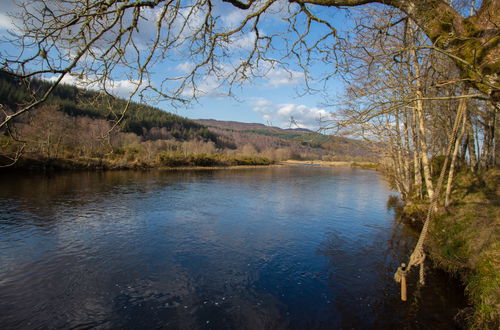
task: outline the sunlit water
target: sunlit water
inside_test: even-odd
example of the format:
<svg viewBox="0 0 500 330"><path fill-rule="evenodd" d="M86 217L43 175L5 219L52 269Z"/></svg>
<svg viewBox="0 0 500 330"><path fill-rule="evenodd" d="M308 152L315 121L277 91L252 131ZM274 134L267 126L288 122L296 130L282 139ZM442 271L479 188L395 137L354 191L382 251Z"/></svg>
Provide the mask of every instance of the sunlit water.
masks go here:
<svg viewBox="0 0 500 330"><path fill-rule="evenodd" d="M56 174L52 176L12 175L0 176L0 329L72 328L265 329L331 329L404 328L441 329L454 328L453 317L463 305L462 290L455 281L436 271L427 272L427 286L418 289L412 276L409 280L409 301L403 304L399 299L399 290L392 278L397 264L405 260L414 243L414 236L402 225L396 222L386 203L391 191L377 172L346 168L283 167L279 168L170 172L121 172Z"/></svg>

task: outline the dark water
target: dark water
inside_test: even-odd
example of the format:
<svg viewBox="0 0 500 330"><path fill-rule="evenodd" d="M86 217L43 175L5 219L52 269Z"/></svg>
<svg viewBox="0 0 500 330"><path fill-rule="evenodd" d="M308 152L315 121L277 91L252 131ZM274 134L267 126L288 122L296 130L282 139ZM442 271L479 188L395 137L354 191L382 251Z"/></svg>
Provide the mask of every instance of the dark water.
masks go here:
<svg viewBox="0 0 500 330"><path fill-rule="evenodd" d="M0 329L84 328L253 329L393 329L454 329L453 317L463 305L463 292L457 283L437 271L428 271L426 287L416 289L414 278L410 278L410 300L403 304L399 299L399 290L392 277L397 264L405 259L414 242L414 237L405 227L394 221L392 211L387 211L386 202L391 192L377 172L344 168L293 167L240 170L170 172L119 172L58 174L50 177L22 175L1 176L0 193Z"/></svg>

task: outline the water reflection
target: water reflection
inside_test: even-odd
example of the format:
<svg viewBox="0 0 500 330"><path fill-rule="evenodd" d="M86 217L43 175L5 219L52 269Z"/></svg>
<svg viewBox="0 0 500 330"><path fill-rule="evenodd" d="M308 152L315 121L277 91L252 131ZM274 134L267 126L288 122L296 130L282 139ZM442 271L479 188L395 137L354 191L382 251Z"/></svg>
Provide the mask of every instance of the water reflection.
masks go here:
<svg viewBox="0 0 500 330"><path fill-rule="evenodd" d="M321 244L318 253L327 257L329 283L338 298L335 303L341 317L340 323L342 328L359 328L360 320L370 328L388 329L393 328L416 329L432 328L439 329L451 329L460 328L459 324L455 322L454 317L465 305L458 280L450 279L442 272L433 268L428 262L427 274L428 280L426 286L422 287L418 284L415 272L411 274L408 289L411 297L407 303L402 303L399 299L399 288L391 279L399 262L407 258L416 241L416 235L400 224L395 223L391 230L390 235L379 234L372 244L367 245L359 241L351 241L347 238L335 232L329 234L327 240Z"/></svg>
<svg viewBox="0 0 500 330"><path fill-rule="evenodd" d="M0 199L0 255L0 328L66 328L70 327L206 329L318 329L383 327L415 328L438 324L443 327L452 326L453 314L461 303L460 290L445 290L449 280L438 273L431 273L428 286L422 289L421 300L405 305L400 303L398 290L392 280L392 272L413 245L413 236L401 225L394 222L385 205L390 192L376 172L344 168L299 168L295 167L221 171L65 173L50 177L12 176L1 178Z"/></svg>

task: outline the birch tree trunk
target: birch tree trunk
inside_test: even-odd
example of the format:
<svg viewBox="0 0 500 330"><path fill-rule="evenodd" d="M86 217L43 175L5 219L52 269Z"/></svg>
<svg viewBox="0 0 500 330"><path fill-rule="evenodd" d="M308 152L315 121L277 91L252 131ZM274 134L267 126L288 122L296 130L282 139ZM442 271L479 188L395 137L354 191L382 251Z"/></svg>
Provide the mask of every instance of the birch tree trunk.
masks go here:
<svg viewBox="0 0 500 330"><path fill-rule="evenodd" d="M477 162L476 147L475 138L470 111L468 108L466 111L466 126L468 142L469 158L471 171L474 172L477 168Z"/></svg>
<svg viewBox="0 0 500 330"><path fill-rule="evenodd" d="M487 169L491 167L495 162L494 160L495 156L494 144L495 128L495 109L490 105L486 112L484 120L484 133L482 149L481 154L482 158L481 159L481 168Z"/></svg>
<svg viewBox="0 0 500 330"><path fill-rule="evenodd" d="M420 69L416 52L414 48L411 48L411 56L415 75L416 95L417 99L415 102L415 110L419 135L420 149L420 157L422 164L424 174L424 178L426 185L429 200L432 200L434 194L434 190L431 175L430 164L428 156L428 147L426 139L425 123L424 112L424 106L423 99L424 95L422 90L422 86Z"/></svg>
<svg viewBox="0 0 500 330"><path fill-rule="evenodd" d="M465 122L464 117L465 109L467 105L466 99L461 99L459 103L458 108L457 115L455 120L459 121L456 125L462 124L461 129L459 134L455 142L452 158L450 163L450 167L448 175L447 186L445 196L445 207L449 207L450 201L451 191L454 174L455 165L458 153L460 146L465 130Z"/></svg>

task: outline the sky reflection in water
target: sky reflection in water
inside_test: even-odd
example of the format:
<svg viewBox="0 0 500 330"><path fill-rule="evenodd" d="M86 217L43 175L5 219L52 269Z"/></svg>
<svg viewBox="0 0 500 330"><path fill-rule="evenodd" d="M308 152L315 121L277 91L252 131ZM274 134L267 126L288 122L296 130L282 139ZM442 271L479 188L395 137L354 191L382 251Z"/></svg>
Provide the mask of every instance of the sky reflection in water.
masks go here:
<svg viewBox="0 0 500 330"><path fill-rule="evenodd" d="M377 172L345 168L291 168L279 168L173 172L119 172L58 174L50 177L9 175L3 178L0 193L0 295L0 328L66 328L70 327L157 328L268 329L281 328L312 329L353 328L430 327L453 328L453 316L464 303L460 288L441 273L432 270L428 276L428 285L415 293L416 288L410 285L411 302L405 304L399 303L398 289L392 279L393 271L413 246L414 238L403 226L394 222L392 213L386 209L387 198L392 193Z"/></svg>

